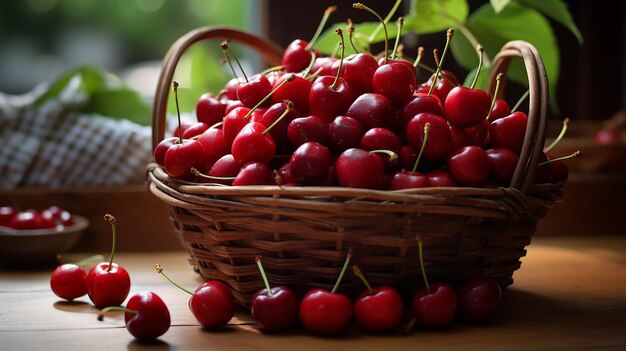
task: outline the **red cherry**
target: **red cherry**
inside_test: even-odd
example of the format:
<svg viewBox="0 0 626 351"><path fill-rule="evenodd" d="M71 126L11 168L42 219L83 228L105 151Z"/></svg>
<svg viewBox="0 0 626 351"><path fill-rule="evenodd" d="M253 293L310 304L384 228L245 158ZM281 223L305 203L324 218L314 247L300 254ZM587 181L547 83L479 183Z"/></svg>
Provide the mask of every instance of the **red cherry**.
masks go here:
<svg viewBox="0 0 626 351"><path fill-rule="evenodd" d="M622 139L621 135L619 131L613 130L598 130L594 135L594 139L593 139L596 144L603 144L601 145L619 143Z"/></svg>
<svg viewBox="0 0 626 351"><path fill-rule="evenodd" d="M180 179L192 179L190 168L203 169L206 167L206 160L204 156L205 152L204 147L196 140L184 140L183 143L178 143L171 146L167 150L165 154L164 161L165 169L169 176Z"/></svg>
<svg viewBox="0 0 626 351"><path fill-rule="evenodd" d="M282 286L270 287L267 277L263 268L259 256L256 260L262 275L266 288L257 291L253 296L251 306L251 314L260 329L264 331L278 331L286 329L293 325L298 316L298 301L294 292L288 286Z"/></svg>
<svg viewBox="0 0 626 351"><path fill-rule="evenodd" d="M164 139L158 143L154 150L154 159L157 164L164 167L165 163L164 164L165 154L170 147L175 144L178 143L180 139L177 137L169 137Z"/></svg>
<svg viewBox="0 0 626 351"><path fill-rule="evenodd" d="M50 285L51 289L55 295L66 300L72 300L87 294L87 284L86 282L87 274L83 268L76 264L67 263L59 266L52 273L50 280Z"/></svg>
<svg viewBox="0 0 626 351"><path fill-rule="evenodd" d="M437 96L431 95L418 94L410 99L402 110L402 120L405 127L411 119L420 113L429 113L434 114L439 116L443 116L443 108L441 102Z"/></svg>
<svg viewBox="0 0 626 351"><path fill-rule="evenodd" d="M289 162L289 168L292 175L299 184L308 185L320 184L327 179L332 162L332 155L328 148L321 144L316 142L308 142L299 146L292 155Z"/></svg>
<svg viewBox="0 0 626 351"><path fill-rule="evenodd" d="M308 42L300 39L296 39L289 44L285 50L283 56L282 60L282 64L286 72L299 72L303 70L308 66L312 58L311 53L312 51L315 56L319 56L319 52L314 49L307 49Z"/></svg>
<svg viewBox="0 0 626 351"><path fill-rule="evenodd" d="M328 123L314 115L303 117L293 119L289 124L287 130L288 139L294 147L298 147L303 144L309 142L317 142L324 145L330 144L330 137Z"/></svg>
<svg viewBox="0 0 626 351"><path fill-rule="evenodd" d="M57 218L55 214L51 211L46 209L46 210L41 211L37 212L35 220L36 220L38 228L43 229L48 229L55 228L57 224Z"/></svg>
<svg viewBox="0 0 626 351"><path fill-rule="evenodd" d="M242 166L237 175L232 182L232 186L251 185L275 185L274 175L271 169L266 164L259 162L252 162L246 164Z"/></svg>
<svg viewBox="0 0 626 351"><path fill-rule="evenodd" d="M350 87L344 79L340 77L323 76L316 79L311 88L309 95L309 102L311 114L317 116L327 123L330 123L336 116L343 115L354 100L355 95Z"/></svg>
<svg viewBox="0 0 626 351"><path fill-rule="evenodd" d="M361 278L367 286L367 290L362 293L355 301L353 306L354 316L356 322L360 329L372 333L382 333L392 331L398 327L401 321L404 309L402 298L398 292L394 287L388 286L370 287L357 266L353 266L355 274Z"/></svg>
<svg viewBox="0 0 626 351"><path fill-rule="evenodd" d="M351 117L345 116L337 116L329 126L329 130L331 141L330 143L332 148L335 152L341 152L350 148L358 147L362 137L365 132L365 129L359 121Z"/></svg>
<svg viewBox="0 0 626 351"><path fill-rule="evenodd" d="M245 107L252 108L262 101L272 90L272 86L267 77L261 74L258 74L251 77L245 82L241 82L237 88L237 95L238 99Z"/></svg>
<svg viewBox="0 0 626 351"><path fill-rule="evenodd" d="M356 94L360 95L366 93L373 92L372 79L375 72L379 65L376 59L372 55L364 53L358 53L345 59L342 68L342 75L347 82L352 87Z"/></svg>
<svg viewBox="0 0 626 351"><path fill-rule="evenodd" d="M0 207L0 226L9 226L9 224L14 216L16 215L18 211L14 208L11 206L4 206Z"/></svg>
<svg viewBox="0 0 626 351"><path fill-rule="evenodd" d="M208 129L211 125L201 122L197 122L186 129L183 133L183 139L190 139L200 135L201 134Z"/></svg>
<svg viewBox="0 0 626 351"><path fill-rule="evenodd" d="M227 143L223 130L218 128L209 128L199 136L197 140L203 147L205 160L207 167L212 166L217 160L230 152L230 144Z"/></svg>
<svg viewBox="0 0 626 351"><path fill-rule="evenodd" d="M155 293L146 291L135 294L129 300L126 306L125 319L125 324L128 331L136 338L140 340L154 340L167 332L171 323L170 313L166 305L160 297Z"/></svg>
<svg viewBox="0 0 626 351"><path fill-rule="evenodd" d="M203 122L210 126L221 121L225 115L226 105L223 101L218 100L213 94L209 93L205 93L200 96L196 104L196 115L198 122Z"/></svg>
<svg viewBox="0 0 626 351"><path fill-rule="evenodd" d="M383 64L376 70L372 79L372 83L374 92L386 96L397 106L402 106L411 99L417 86L413 72L403 63L393 63Z"/></svg>
<svg viewBox="0 0 626 351"><path fill-rule="evenodd" d="M392 100L383 95L374 93L366 93L357 97L345 112L345 116L351 117L357 120L367 129L386 126L388 122L392 117L394 113L394 108Z"/></svg>
<svg viewBox="0 0 626 351"><path fill-rule="evenodd" d="M299 76L295 76L294 80L288 83L288 88L275 90L271 97L272 104L284 104L285 99L294 103L294 109L299 112L294 114L302 114L304 115L309 114L310 109L309 104L309 95L312 85L311 81ZM276 81L273 86L274 89L286 80L289 79L289 75L285 75ZM294 119L292 118L288 120ZM286 124L288 124L287 120Z"/></svg>
<svg viewBox="0 0 626 351"><path fill-rule="evenodd" d="M14 215L10 220L7 227L17 230L30 230L39 229L39 224L37 220L38 212L32 209L31 210L21 211Z"/></svg>
<svg viewBox="0 0 626 351"><path fill-rule="evenodd" d="M430 123L430 135L428 141L425 146L423 154L424 159L429 160L437 160L446 158L451 151L452 139L451 133L447 123L442 117L428 113L420 113L411 119L407 126L407 137L410 144L415 152L419 152L423 142L424 136L424 128L426 123Z"/></svg>
<svg viewBox="0 0 626 351"><path fill-rule="evenodd" d="M336 161L335 165L339 182L343 187L365 188L376 189L381 188L381 180L384 179L384 163L381 157L375 154L359 148L352 148L346 150L340 154Z"/></svg>
<svg viewBox="0 0 626 351"><path fill-rule="evenodd" d="M453 176L461 185L470 186L481 186L486 180L490 173L490 168L488 156L482 148L474 145L463 147L453 152L449 157L447 163L449 169Z"/></svg>
<svg viewBox="0 0 626 351"><path fill-rule="evenodd" d="M519 159L518 155L509 149L496 147L486 150L487 155L490 168L490 174L499 186L509 186Z"/></svg>
<svg viewBox="0 0 626 351"><path fill-rule="evenodd" d="M508 116L493 121L489 126L489 135L492 145L498 147L503 147L511 150L519 154L521 151L525 137L527 123L528 119L525 113L518 111Z"/></svg>
<svg viewBox="0 0 626 351"><path fill-rule="evenodd" d="M467 128L476 126L487 117L491 107L492 98L489 93L483 90L461 86L457 86L450 91L445 100L444 105L445 116L451 125L462 128Z"/></svg>
<svg viewBox="0 0 626 351"><path fill-rule="evenodd" d="M276 146L268 130L263 124L256 122L250 122L242 128L233 141L231 149L233 157L240 163L243 164L250 162L256 162L269 163L274 157L276 150Z"/></svg>
<svg viewBox="0 0 626 351"><path fill-rule="evenodd" d="M196 289L189 301L189 307L195 317L202 326L207 329L214 329L225 325L231 320L235 313L236 309L236 301L230 289L223 283L216 280L206 282Z"/></svg>
<svg viewBox="0 0 626 351"><path fill-rule="evenodd" d="M500 118L502 118L511 114L512 113L511 108L507 102L505 100L501 99L496 99L489 118L489 122L492 122Z"/></svg>
<svg viewBox="0 0 626 351"><path fill-rule="evenodd" d="M456 181L450 172L446 170L442 169L438 169L427 173L426 176L428 177L429 183L431 187L453 187L457 186Z"/></svg>
<svg viewBox="0 0 626 351"><path fill-rule="evenodd" d="M332 76L336 74L337 66L333 70L334 65L339 59L336 57L318 57L311 68L310 72L317 72L319 76Z"/></svg>
<svg viewBox="0 0 626 351"><path fill-rule="evenodd" d="M380 149L392 151L397 154L400 152L401 144L400 138L394 133L387 129L383 128L371 128L362 136L359 147L367 151L380 150Z"/></svg>
<svg viewBox="0 0 626 351"><path fill-rule="evenodd" d="M224 133L224 136L228 144L231 144L234 139L244 126L248 124L252 119L256 120L260 117L257 110L252 110L246 107L237 107L232 110L225 115L223 124L222 129ZM259 116L252 116L256 114Z"/></svg>
<svg viewBox="0 0 626 351"><path fill-rule="evenodd" d="M425 288L420 290L413 296L411 308L414 317L419 325L432 328L439 328L449 326L455 318L457 307L457 297L453 289L447 283L435 283L430 286L430 290Z"/></svg>
<svg viewBox="0 0 626 351"><path fill-rule="evenodd" d="M492 318L500 306L502 298L502 294L500 286L493 278L485 277L475 277L467 280L458 290L458 313L462 319L471 322L484 322Z"/></svg>

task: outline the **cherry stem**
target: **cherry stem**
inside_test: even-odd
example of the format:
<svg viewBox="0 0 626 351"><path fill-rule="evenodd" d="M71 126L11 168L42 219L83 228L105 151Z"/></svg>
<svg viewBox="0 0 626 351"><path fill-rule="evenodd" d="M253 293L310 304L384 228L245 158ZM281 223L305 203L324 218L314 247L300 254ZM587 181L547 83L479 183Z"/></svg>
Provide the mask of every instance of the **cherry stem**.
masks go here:
<svg viewBox="0 0 626 351"><path fill-rule="evenodd" d="M103 257L105 256L97 254L99 255L94 255L90 257L86 258L75 263L74 264L78 266L83 266L87 265L92 262L97 261L101 261L105 258Z"/></svg>
<svg viewBox="0 0 626 351"><path fill-rule="evenodd" d="M285 111L269 126L262 132L262 136L268 134L271 130L276 125L286 116L293 110L293 105L295 104L289 100L284 100L286 107Z"/></svg>
<svg viewBox="0 0 626 351"><path fill-rule="evenodd" d="M489 119L491 115L496 102L496 101L500 87L502 76L503 78L503 73L499 73L496 77L496 84L494 92L489 110L486 118L487 120Z"/></svg>
<svg viewBox="0 0 626 351"><path fill-rule="evenodd" d="M173 81L173 83L172 83L175 100L178 122L178 129L179 143L181 144L183 143L182 132L182 123L180 113L178 97L178 87L179 85L177 81Z"/></svg>
<svg viewBox="0 0 626 351"><path fill-rule="evenodd" d="M310 50L311 59L309 64L305 70L303 71L301 76L304 78L309 74L312 68L315 63L317 57L316 56L315 52L311 51Z"/></svg>
<svg viewBox="0 0 626 351"><path fill-rule="evenodd" d="M417 68L420 63L423 56L424 49L425 48L420 46L417 50L417 56L413 64L413 66ZM434 73L434 70L433 71Z"/></svg>
<svg viewBox="0 0 626 351"><path fill-rule="evenodd" d="M424 138L422 142L421 147L413 167L412 172L412 173L416 173L418 165L421 159L428 138L431 125L428 121L424 127Z"/></svg>
<svg viewBox="0 0 626 351"><path fill-rule="evenodd" d="M221 47L224 52L225 57L232 69L232 64L231 64L227 54L226 55L227 50L232 55L236 62L243 75L246 82L248 82L249 81L247 76L240 62L235 54L234 50L232 50L228 44L228 40L224 40L221 44ZM235 73L234 70L233 68L233 73Z"/></svg>
<svg viewBox="0 0 626 351"><path fill-rule="evenodd" d="M477 50L479 54L479 61L477 70L471 85L470 88L474 88L476 84L482 68L483 62L483 55L484 49L482 45L478 44L477 46Z"/></svg>
<svg viewBox="0 0 626 351"><path fill-rule="evenodd" d="M285 80L284 80L273 89L260 101L251 109L246 114L243 118L245 119L243 120L249 121L250 117L254 111L266 102L275 92L281 88L286 84L296 79L294 74L289 74Z"/></svg>
<svg viewBox="0 0 626 351"><path fill-rule="evenodd" d="M104 308L99 312L97 316L97 320L101 321L104 319L104 315L109 312L112 311L120 311L127 312L133 314L138 314L138 311L130 309L125 307L119 306L109 306Z"/></svg>
<svg viewBox="0 0 626 351"><path fill-rule="evenodd" d="M565 118L563 121L562 128L559 134L555 139L549 146L544 149L544 152L547 153L550 151L561 141L565 134L568 128L569 122L569 118Z"/></svg>
<svg viewBox="0 0 626 351"><path fill-rule="evenodd" d="M394 5L385 18L383 22L385 24L389 22L389 21L393 16L402 2L402 0L396 0L395 4ZM372 42L380 30L384 26L380 23L376 28L370 35L368 38L368 42Z"/></svg>
<svg viewBox="0 0 626 351"><path fill-rule="evenodd" d="M336 11L337 7L338 6L329 6L324 12L324 14L319 24L317 29L312 38L309 42L305 48L307 51L311 49L321 33L329 17L332 13Z"/></svg>
<svg viewBox="0 0 626 351"><path fill-rule="evenodd" d="M104 216L104 220L108 222L111 226L112 232L112 248L108 267L107 272L110 272L112 267L116 246L116 219L110 214L105 214Z"/></svg>
<svg viewBox="0 0 626 351"><path fill-rule="evenodd" d="M387 64L388 58L388 34L386 25L386 21L375 11L365 5L361 3L354 3L352 8L358 9L365 10L369 12L375 16L380 22L383 28L385 35L385 39L384 43L385 47L384 52L384 64ZM374 39L370 36L371 40L370 41ZM394 11L393 8L392 11Z"/></svg>
<svg viewBox="0 0 626 351"><path fill-rule="evenodd" d="M237 74L233 66L231 61L228 56L228 50L226 49L227 45L225 40L221 45L222 51L224 57L223 58L222 63L227 63L230 68L234 78L239 79Z"/></svg>
<svg viewBox="0 0 626 351"><path fill-rule="evenodd" d="M335 78L332 84L329 88L333 91L336 91L336 87L338 83L340 75L342 68L345 51L345 44L343 35L343 31L339 28L338 28L334 31L339 35L340 39L340 40L339 44L341 48L341 54L340 58L339 65Z"/></svg>
<svg viewBox="0 0 626 351"><path fill-rule="evenodd" d="M385 154L389 156L389 161L393 162L394 161L398 159L398 155L394 152L390 150L382 149L378 149L374 150L370 150L369 153L380 154Z"/></svg>
<svg viewBox="0 0 626 351"><path fill-rule="evenodd" d="M346 271L352 256L352 248L350 247L346 256L346 258L343 266L339 276L336 282L331 291L332 293L336 292L344 276L345 272Z"/></svg>
<svg viewBox="0 0 626 351"><path fill-rule="evenodd" d="M539 166L543 166L554 162L566 160L576 158L580 156L581 155L581 151L577 151L572 154L565 156L560 157L552 159L539 163Z"/></svg>
<svg viewBox="0 0 626 351"><path fill-rule="evenodd" d="M355 26L352 20L351 19L347 19L348 24L347 29L348 36L349 40L349 42L354 51L357 53L361 52L355 45L353 39L353 35L355 28Z"/></svg>
<svg viewBox="0 0 626 351"><path fill-rule="evenodd" d="M422 276L424 281L425 287L429 295L431 292L430 286L429 284L426 273L424 264L423 253L423 244L421 239L418 235L417 239L418 245L418 250L420 265Z"/></svg>
<svg viewBox="0 0 626 351"><path fill-rule="evenodd" d="M437 64L437 68L434 77L433 81L431 84L428 95L431 95L438 78L441 72L441 68L447 52L448 50L449 44L454 34L454 30L451 28L449 28L446 33L446 43L440 60L438 60ZM435 58L437 61L437 55L435 52Z"/></svg>
<svg viewBox="0 0 626 351"><path fill-rule="evenodd" d="M373 290L371 286L365 277L360 269L357 265L354 265L353 267L353 271L356 276L363 282L367 289L370 294L374 293L373 292Z"/></svg>
<svg viewBox="0 0 626 351"><path fill-rule="evenodd" d="M279 71L285 68L284 67L283 65L279 65L277 66L270 67L264 70L259 74L264 75L266 75L273 72Z"/></svg>
<svg viewBox="0 0 626 351"><path fill-rule="evenodd" d="M261 262L261 256L256 256L255 260L259 269L263 280L267 291L267 295L271 297L273 294L271 290L271 286L270 285L265 271Z"/></svg>
<svg viewBox="0 0 626 351"><path fill-rule="evenodd" d="M520 107L523 102L529 95L530 91L528 89L520 98L512 109L512 112L514 112Z"/></svg>
<svg viewBox="0 0 626 351"><path fill-rule="evenodd" d="M235 179L235 177L230 177L212 176L204 174L194 167L190 167L190 173L195 176L198 177L211 180L227 181L231 181Z"/></svg>
<svg viewBox="0 0 626 351"><path fill-rule="evenodd" d="M397 20L397 29L398 33L397 33L395 41L393 51L392 49L391 60L395 59L399 44L403 25L404 23L404 18L400 16Z"/></svg>
<svg viewBox="0 0 626 351"><path fill-rule="evenodd" d="M159 264L157 263L155 266L155 270L160 274L166 278L169 282L183 291L191 295L194 295L194 293L185 288L181 286L175 282L167 275L163 272L163 267Z"/></svg>

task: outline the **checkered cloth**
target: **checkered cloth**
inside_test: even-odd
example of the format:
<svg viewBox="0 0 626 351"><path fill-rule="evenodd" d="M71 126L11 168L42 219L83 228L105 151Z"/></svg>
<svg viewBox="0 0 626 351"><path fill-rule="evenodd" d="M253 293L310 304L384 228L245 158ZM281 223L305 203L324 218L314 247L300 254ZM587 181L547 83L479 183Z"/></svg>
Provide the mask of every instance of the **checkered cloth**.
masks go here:
<svg viewBox="0 0 626 351"><path fill-rule="evenodd" d="M151 136L151 128L139 125L124 119L114 119L103 116L80 114L75 111L86 102L87 97L76 90L66 89L58 96L36 107L32 104L43 91L40 87L23 96L11 96L0 93L0 182L0 188L9 189L17 187L44 187L49 188L107 186L141 183L145 181L145 168L152 159Z"/></svg>

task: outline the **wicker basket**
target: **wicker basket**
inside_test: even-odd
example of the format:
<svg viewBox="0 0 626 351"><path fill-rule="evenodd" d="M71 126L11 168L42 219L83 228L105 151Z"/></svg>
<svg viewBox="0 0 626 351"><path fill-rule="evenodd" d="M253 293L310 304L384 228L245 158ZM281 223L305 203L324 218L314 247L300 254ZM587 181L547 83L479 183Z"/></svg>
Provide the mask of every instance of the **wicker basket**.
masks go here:
<svg viewBox="0 0 626 351"><path fill-rule="evenodd" d="M527 69L530 91L528 128L519 163L510 186L498 188L426 188L396 191L385 191L336 187L225 186L189 183L172 179L156 164L149 165L148 176L151 192L169 206L176 233L190 255L189 263L206 279L219 279L231 286L240 304L246 305L254 292L264 287L254 258L261 255L271 284L285 284L298 289L333 286L350 246L353 250L353 263L359 265L373 284L391 284L405 291L412 291L419 286L420 278L416 236L420 236L424 244L425 266L431 280L455 283L470 276L485 275L496 278L503 288L511 284L513 272L519 268L538 221L563 194L563 186L556 184L533 185L534 172L544 145L548 99L546 75L541 59L535 48L523 41L509 42L494 59L493 84L496 73L505 72L512 58L521 56ZM155 146L164 136L165 107L176 64L184 51L195 42L207 39L228 39L245 44L256 50L271 64L281 64L281 49L261 38L233 29L221 27L205 27L192 31L175 42L164 59L153 110L153 141ZM361 282L351 274L346 274L342 286L345 291L361 291Z"/></svg>

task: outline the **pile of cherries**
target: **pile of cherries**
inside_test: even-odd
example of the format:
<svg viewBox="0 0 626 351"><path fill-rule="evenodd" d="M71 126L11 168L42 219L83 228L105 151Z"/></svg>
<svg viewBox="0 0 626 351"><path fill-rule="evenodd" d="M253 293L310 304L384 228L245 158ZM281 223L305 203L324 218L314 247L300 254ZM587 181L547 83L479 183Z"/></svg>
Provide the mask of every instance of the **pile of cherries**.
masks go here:
<svg viewBox="0 0 626 351"><path fill-rule="evenodd" d="M43 210L30 209L21 211L12 206L2 206L0 209L0 225L15 230L19 230L57 229L61 230L65 227L73 226L74 222L73 218L70 212L57 206L51 206Z"/></svg>
<svg viewBox="0 0 626 351"><path fill-rule="evenodd" d="M280 66L249 77L241 70L242 76L231 79L218 94L206 93L199 98L196 107L197 123L180 123L172 137L165 138L154 150L154 159L171 177L188 181L218 183L233 185L338 186L377 189L398 189L422 187L458 186L485 187L508 186L514 173L525 138L528 117L524 112L512 110L506 100L494 98L489 92L475 88L478 73L470 87L462 86L452 72L441 69L454 30L448 30L446 45L440 58L435 49L436 68L428 80L420 84L416 81L417 71L422 65L423 48L413 62L385 50L380 56L362 52L343 58L344 35L338 28L342 57L323 56L304 40L295 40L286 49ZM536 182L563 182L569 174L563 160L550 161L545 153L537 175ZM226 59L237 58L226 41L221 44ZM479 46L479 72L482 64L482 48ZM358 8L370 9L361 4L354 4ZM174 92L177 97L177 85L174 81Z"/></svg>

